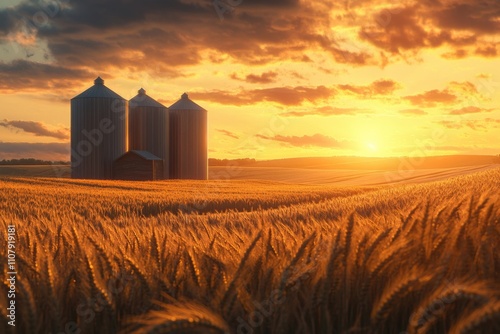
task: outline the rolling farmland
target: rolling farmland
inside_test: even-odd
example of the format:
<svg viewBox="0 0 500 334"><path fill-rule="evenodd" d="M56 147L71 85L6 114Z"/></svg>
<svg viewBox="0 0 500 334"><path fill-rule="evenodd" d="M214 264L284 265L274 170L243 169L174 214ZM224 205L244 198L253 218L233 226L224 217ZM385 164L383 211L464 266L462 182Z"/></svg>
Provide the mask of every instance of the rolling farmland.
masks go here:
<svg viewBox="0 0 500 334"><path fill-rule="evenodd" d="M463 333L497 333L500 328L500 256L496 250L500 247L500 198L497 190L500 186L500 168L489 168L482 171L419 183L355 186L321 185L249 180L132 182L94 181L48 178L6 177L0 179L0 223L5 232L9 224L16 228L16 333L115 333ZM8 285L5 280L0 295L1 311L6 318ZM6 259L7 240L2 239L2 258ZM3 322L0 330L8 334L12 327ZM7 273L6 260L1 263L2 272Z"/></svg>

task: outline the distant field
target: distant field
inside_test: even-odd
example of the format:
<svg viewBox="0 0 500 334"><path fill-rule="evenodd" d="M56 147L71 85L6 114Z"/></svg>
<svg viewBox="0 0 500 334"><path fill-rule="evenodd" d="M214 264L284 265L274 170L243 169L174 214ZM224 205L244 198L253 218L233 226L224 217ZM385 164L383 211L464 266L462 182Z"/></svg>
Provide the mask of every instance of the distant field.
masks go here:
<svg viewBox="0 0 500 334"><path fill-rule="evenodd" d="M37 177L70 177L71 171L70 166L66 165L55 165L51 166L47 165L0 165L0 177L5 176Z"/></svg>
<svg viewBox="0 0 500 334"><path fill-rule="evenodd" d="M315 169L311 169L272 167L239 167L235 168L217 167L211 167L209 171L210 179L256 180L265 180L299 184L326 184L352 186L393 184L412 183L419 183L443 180L452 177L498 168L499 165L491 165L459 167L451 168L429 169L392 170L387 171L381 170L371 170Z"/></svg>
<svg viewBox="0 0 500 334"><path fill-rule="evenodd" d="M473 169L444 172L449 178L433 182L368 186L308 185L261 180L124 182L27 177L0 177L0 226L6 232L8 223L16 226L16 262L18 274L16 284L16 333L71 333L166 333L170 334L207 333L313 333L500 333L500 194L500 167L473 173ZM0 313L6 318L8 284L0 286ZM0 239L0 257L7 259L7 241ZM0 333L10 333L7 321L0 323ZM7 272L5 260L0 262L0 270Z"/></svg>
<svg viewBox="0 0 500 334"><path fill-rule="evenodd" d="M443 180L449 177L458 176L499 167L499 164L492 164L493 157L485 156L453 156L449 157L430 157L419 160L407 160L396 158L306 158L279 160L257 162L250 165L209 166L209 179L214 180L226 179L241 180L262 180L300 184L369 185L367 186L397 183L418 183ZM0 166L0 176L39 177L59 177L66 178L70 177L70 166L56 165L54 166Z"/></svg>

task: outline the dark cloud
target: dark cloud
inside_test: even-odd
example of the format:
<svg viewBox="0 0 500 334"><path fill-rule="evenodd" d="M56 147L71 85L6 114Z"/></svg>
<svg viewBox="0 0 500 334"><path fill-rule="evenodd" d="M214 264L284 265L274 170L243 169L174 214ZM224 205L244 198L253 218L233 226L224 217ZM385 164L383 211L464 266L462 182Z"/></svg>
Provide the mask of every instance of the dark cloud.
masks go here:
<svg viewBox="0 0 500 334"><path fill-rule="evenodd" d="M497 49L495 45L488 45L486 46L479 47L475 50L475 54L478 55L480 55L486 57L496 57L498 54Z"/></svg>
<svg viewBox="0 0 500 334"><path fill-rule="evenodd" d="M421 94L410 96L403 97L414 105L422 107L433 107L439 104L443 105L447 105L452 104L458 101L458 97L451 92L447 89L443 90L438 90L434 89Z"/></svg>
<svg viewBox="0 0 500 334"><path fill-rule="evenodd" d="M231 78L236 80L245 81L249 83L262 84L272 83L275 82L278 76L278 73L273 71L268 71L270 72L265 72L259 75L255 74L250 74L245 77L246 78L241 78L235 73L231 74Z"/></svg>
<svg viewBox="0 0 500 334"><path fill-rule="evenodd" d="M226 136L234 139L239 139L239 136L238 136L232 132L228 131L229 130L220 129L216 129L217 132L221 133Z"/></svg>
<svg viewBox="0 0 500 334"><path fill-rule="evenodd" d="M444 42L452 40L448 32L428 32L425 30L419 14L418 7L412 6L398 10L396 14L388 14L383 10L376 14L371 25L361 28L359 33L359 37L386 51L396 54L406 50L419 49L425 47L436 47L441 46ZM382 22L380 18L384 18Z"/></svg>
<svg viewBox="0 0 500 334"><path fill-rule="evenodd" d="M365 23L359 30L359 37L369 42L375 46L391 54L407 54L417 53L423 48L435 48L446 45L456 49L443 55L443 57L456 59L466 57L468 53L464 48L473 47L488 42L490 36L496 34L500 31L500 7L497 0L472 1L468 0L443 0L441 1L416 1L396 6L386 1L380 1L379 4L382 9L375 13L371 19L365 18ZM496 51L490 46L482 46L476 50L476 54L488 57L496 56ZM366 2L361 3L366 6Z"/></svg>
<svg viewBox="0 0 500 334"><path fill-rule="evenodd" d="M313 87L298 86L296 87L279 87L263 89L247 90L242 90L238 92L220 91L221 90L213 91L192 93L193 99L209 101L222 104L235 105L249 105L256 104L260 102L272 102L288 106L293 106L302 105L305 101L314 102L327 99L335 93L335 89L323 86Z"/></svg>
<svg viewBox="0 0 500 334"><path fill-rule="evenodd" d="M356 115L362 113L369 113L371 112L365 109L351 108L341 108L329 106L323 106L325 107L315 108L310 110L304 111L290 111L282 113L281 112L281 116L288 117L294 117L315 116L324 116L351 115Z"/></svg>
<svg viewBox="0 0 500 334"><path fill-rule="evenodd" d="M303 147L312 147L335 148L350 148L354 145L350 142L346 141L340 141L335 139L331 137L320 134L313 134L315 135L294 136L290 136L276 135L272 137L267 136L263 135L255 135L259 138L277 142L281 144L286 146Z"/></svg>
<svg viewBox="0 0 500 334"><path fill-rule="evenodd" d="M457 1L443 1L443 7L433 11L432 17L436 26L443 28L464 31L470 31L479 34L496 34L500 29L500 22L498 19L500 16L500 7L497 0L484 0L478 1L461 0Z"/></svg>
<svg viewBox="0 0 500 334"><path fill-rule="evenodd" d="M405 110L400 110L399 113L404 115L411 116L421 116L429 114L427 112L420 109L403 109Z"/></svg>
<svg viewBox="0 0 500 334"><path fill-rule="evenodd" d="M36 158L39 159L47 160L68 161L70 157L70 143L36 143L14 142L0 142L0 159Z"/></svg>
<svg viewBox="0 0 500 334"><path fill-rule="evenodd" d="M205 62L229 62L246 65L265 65L290 60L296 62L313 62L311 53L324 52L338 63L360 66L377 65L384 66L393 59L390 55L418 51L423 48L435 48L446 44L453 49L443 57L462 58L473 54L488 57L498 57L496 48L485 38L499 31L499 8L497 0L470 1L466 0L412 2L414 5L396 5L387 1L348 1L349 6L373 15L373 8L383 8L372 17L357 18L351 21L341 20L342 15L328 15L329 11L343 7L336 2L311 2L294 0L258 1L244 1L221 23L211 0L175 0L169 1L147 0L140 1L118 0L63 0L59 1L26 1L14 8L0 9L0 39L24 33L47 43L53 65L27 64L1 64L14 78L28 78L33 68L42 80L23 80L29 88L50 89L50 85L44 84L43 79L57 85L68 86L62 77L52 76L48 71L40 71L45 65L56 71L76 71L74 78L82 78L82 73L91 69L99 73L111 73L115 70L128 70L132 72L147 72L157 78L174 78L184 76L188 67ZM359 28L359 37L375 46L367 50L357 48L354 44L331 33L338 26ZM251 83L271 83L276 79L273 74L252 74L241 79ZM0 86L8 86L10 80L5 76L0 76ZM387 8L393 8L387 16Z"/></svg>
<svg viewBox="0 0 500 334"><path fill-rule="evenodd" d="M82 80L90 81L89 79L95 76L84 69L68 68L54 65L38 63L22 60L17 60L9 64L0 63L0 90L5 91L27 90L31 89L36 90L67 90L68 88L80 85Z"/></svg>
<svg viewBox="0 0 500 334"><path fill-rule="evenodd" d="M24 131L24 132L32 134L36 136L46 137L50 137L62 140L66 140L69 139L69 129L65 128L54 130L49 129L44 123L31 121L12 121L4 120L0 122L0 126L12 129L19 129Z"/></svg>

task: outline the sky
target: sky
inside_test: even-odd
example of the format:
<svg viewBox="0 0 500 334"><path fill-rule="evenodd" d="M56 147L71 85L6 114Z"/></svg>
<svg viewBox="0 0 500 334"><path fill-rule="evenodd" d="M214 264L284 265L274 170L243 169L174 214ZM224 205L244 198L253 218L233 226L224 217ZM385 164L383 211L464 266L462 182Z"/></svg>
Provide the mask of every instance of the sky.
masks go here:
<svg viewBox="0 0 500 334"><path fill-rule="evenodd" d="M101 76L108 87L126 99L134 97L142 86L151 97L169 107L186 91L191 99L209 111L209 158L253 158L259 160L314 156L414 156L468 154L500 154L500 2L496 0L348 0L326 1L272 0L49 0L39 1L1 0L0 12L0 159L31 157L54 160L69 160L70 99L92 85L95 78Z"/></svg>

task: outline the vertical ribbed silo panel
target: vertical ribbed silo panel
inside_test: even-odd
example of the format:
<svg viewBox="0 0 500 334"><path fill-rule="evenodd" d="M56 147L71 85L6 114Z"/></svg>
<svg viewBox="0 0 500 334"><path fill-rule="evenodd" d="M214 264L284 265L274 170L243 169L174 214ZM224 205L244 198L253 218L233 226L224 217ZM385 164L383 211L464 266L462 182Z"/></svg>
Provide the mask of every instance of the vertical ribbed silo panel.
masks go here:
<svg viewBox="0 0 500 334"><path fill-rule="evenodd" d="M169 151L164 147L168 147L169 139L168 135L170 131L168 122L163 121L168 115L168 109L147 95L145 89L140 89L137 96L130 100L130 112L132 116L130 128L130 142L133 150L142 150L147 151L162 159L165 163L167 172L164 175L164 179L169 178L168 171Z"/></svg>
<svg viewBox="0 0 500 334"><path fill-rule="evenodd" d="M76 97L71 102L71 136L72 158L72 177L88 179L110 179L112 175L112 164L115 159L125 153L127 145L126 141L127 129L127 108L126 101L104 86L103 80L99 78L95 80L95 85ZM111 121L113 129L108 135L102 127L104 119ZM82 133L86 131L87 137Z"/></svg>

